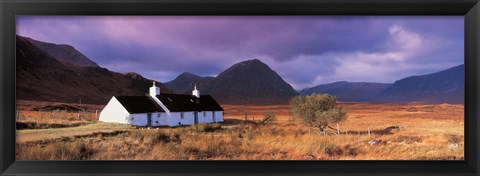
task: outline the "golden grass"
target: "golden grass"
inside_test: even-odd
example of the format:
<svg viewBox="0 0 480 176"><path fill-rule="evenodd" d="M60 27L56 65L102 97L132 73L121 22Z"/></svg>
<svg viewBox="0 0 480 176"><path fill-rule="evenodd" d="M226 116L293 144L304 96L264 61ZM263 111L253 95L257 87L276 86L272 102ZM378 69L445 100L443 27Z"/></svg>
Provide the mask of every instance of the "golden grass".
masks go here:
<svg viewBox="0 0 480 176"><path fill-rule="evenodd" d="M73 112L64 110L40 111L36 111L35 108L41 108L47 106L55 106L64 105L68 103L54 102L35 101L27 100L17 100L16 103L17 106L16 119L17 122L30 123L34 123L45 124L45 126L50 125L62 124L63 125L68 124L83 123L98 120L98 116L104 106L102 105L73 104L69 104L67 105L72 106L81 110L77 112Z"/></svg>
<svg viewBox="0 0 480 176"><path fill-rule="evenodd" d="M340 136L332 129L328 135L318 134L316 129L295 123L288 110L288 106L246 106L222 105L225 110L225 122L220 124L191 126L174 128L146 129L136 129L128 126L104 123L97 123L79 127L60 129L28 130L21 130L17 132L18 138L31 140L17 140L17 158L31 160L73 159L88 160L224 160L460 160L464 159L464 130L463 105L436 105L398 104L397 105L362 103L340 103L339 105L349 107L348 120L339 123ZM268 110L275 113L277 121L271 124L257 124ZM394 130L390 133L385 132L384 128L396 125L404 126L401 130ZM127 131L110 135L88 135L94 132L113 132L115 131ZM72 151L59 150L64 154L55 154L56 148L65 149L64 145ZM31 139L50 139L49 143ZM65 139L65 137L74 135L78 137ZM375 140L376 144L370 144L370 140ZM245 122L245 111L247 115L247 122ZM368 136L368 128L372 132ZM60 138L66 140L51 140ZM72 145L81 147L67 147ZM79 143L84 145L83 150ZM336 127L336 123L331 126Z"/></svg>
<svg viewBox="0 0 480 176"><path fill-rule="evenodd" d="M88 104L72 103L54 102L46 101L26 100L18 100L16 101L17 109L22 110L31 110L35 108L47 106L53 106L65 104L89 111L91 111L93 112L97 110L100 111L106 106L104 105Z"/></svg>
<svg viewBox="0 0 480 176"><path fill-rule="evenodd" d="M16 112L18 113L17 117L17 122L32 123L55 124L69 124L83 122L93 121L97 121L97 118L95 113L89 112L82 112L80 113L80 117L78 116L79 112L56 111L34 111L24 110L20 110Z"/></svg>
<svg viewBox="0 0 480 176"><path fill-rule="evenodd" d="M53 143L49 145L43 146L32 144L17 145L17 156L16 154L18 160L84 160L91 156L90 155L94 153L94 149L88 146L82 141L74 141L76 142L60 143Z"/></svg>
<svg viewBox="0 0 480 176"><path fill-rule="evenodd" d="M17 130L16 135L17 135L16 139L17 143L31 142L61 138L65 137L87 135L102 132L108 132L125 131L133 128L128 125L109 123L98 122L92 124L84 125L76 127L62 128L38 129Z"/></svg>

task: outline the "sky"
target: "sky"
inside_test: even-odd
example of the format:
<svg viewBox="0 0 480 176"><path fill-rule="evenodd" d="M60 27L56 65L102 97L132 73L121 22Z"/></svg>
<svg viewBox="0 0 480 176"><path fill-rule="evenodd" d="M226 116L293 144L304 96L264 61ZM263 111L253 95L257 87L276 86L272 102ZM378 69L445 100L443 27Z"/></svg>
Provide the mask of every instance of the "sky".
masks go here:
<svg viewBox="0 0 480 176"><path fill-rule="evenodd" d="M392 83L397 80L410 76L436 72L464 63L464 16L459 16L17 16L16 25L17 34L45 42L70 45L101 66L117 72L136 72L147 78L167 83L183 72L189 72L202 76L215 76L234 64L245 60L258 59L267 64L295 89L299 90L317 85L339 81Z"/></svg>

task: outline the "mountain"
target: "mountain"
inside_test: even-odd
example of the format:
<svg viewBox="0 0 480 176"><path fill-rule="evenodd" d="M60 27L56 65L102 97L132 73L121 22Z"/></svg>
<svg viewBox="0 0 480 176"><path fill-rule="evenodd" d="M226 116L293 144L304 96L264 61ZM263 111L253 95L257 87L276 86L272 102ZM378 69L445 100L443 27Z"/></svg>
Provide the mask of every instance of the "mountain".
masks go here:
<svg viewBox="0 0 480 176"><path fill-rule="evenodd" d="M420 103L445 103L464 104L464 65L460 65L442 71L426 75L414 76L409 77L399 80L392 84L356 82L349 82L343 81L320 85L300 91L301 95L308 95L314 93L326 93L336 95L340 101L351 102L367 102L390 103L409 103L413 102Z"/></svg>
<svg viewBox="0 0 480 176"><path fill-rule="evenodd" d="M464 87L465 89L464 65L462 64L442 71L426 75L414 76L408 77L397 81L391 86L380 93L374 100L375 102L394 103L412 102L425 103L449 103L464 104Z"/></svg>
<svg viewBox="0 0 480 176"><path fill-rule="evenodd" d="M245 61L235 64L221 73L216 77L202 77L189 73L183 73L173 80L165 84L177 92L189 94L192 90L190 84L193 83L200 83L199 89L202 94L211 94L218 102L229 104L286 104L292 96L298 95L298 93L273 70L269 66L257 59Z"/></svg>
<svg viewBox="0 0 480 176"><path fill-rule="evenodd" d="M387 83L379 83L359 82L355 82L339 81L341 82L336 82L328 84L324 84L320 85L300 91L299 93L303 95L309 95L313 93L326 93L337 96L339 101L350 102L366 102L370 101L374 98L385 89L392 85Z"/></svg>
<svg viewBox="0 0 480 176"><path fill-rule="evenodd" d="M115 95L143 95L147 93L152 84L152 80L147 79L135 73L129 73L123 74L109 71L108 69L96 66L81 66L62 62L57 59L35 45L28 38L17 36L16 39L16 97L20 100L35 100L65 102L79 102L81 98L82 103L97 104L106 104L111 97ZM162 84L157 83L157 86L161 87L162 92L166 92L171 93L172 91Z"/></svg>
<svg viewBox="0 0 480 176"><path fill-rule="evenodd" d="M219 74L211 84L210 94L221 102L225 102L239 104L266 104L287 103L292 96L298 95L298 93L274 71L267 65L257 59L244 61L236 64Z"/></svg>
<svg viewBox="0 0 480 176"><path fill-rule="evenodd" d="M176 77L174 80L164 83L164 84L172 90L173 90L177 93L185 94L191 92L194 84L196 83L199 84L198 89L202 92L203 92L207 91L206 86L210 85L210 82L215 78L213 77L202 77L188 72L184 72Z"/></svg>
<svg viewBox="0 0 480 176"><path fill-rule="evenodd" d="M145 95L153 82L136 73L117 73L101 67L71 46L52 44L16 35L16 41L16 93L17 99L65 102L79 102L97 104L105 104L114 95ZM191 94L192 83L200 83L199 88L202 94L210 94L219 102L227 104L285 104L293 96L299 94L273 70L267 65L259 60L253 59L235 64L215 77L203 77L187 72L182 73L173 80L164 84L157 83L162 92L172 93L172 89L179 93ZM338 82L316 86L308 89L302 90L300 94L325 93L336 95L340 101L362 101L388 103L404 103L408 102L429 103L464 103L464 64L449 69L431 74L409 77L399 80L392 84L355 82Z"/></svg>
<svg viewBox="0 0 480 176"><path fill-rule="evenodd" d="M62 62L65 63L80 66L91 66L98 67L98 65L94 62L78 51L73 47L69 45L58 45L56 44L39 41L29 38L24 37L24 39L28 41L39 49L48 54L57 60Z"/></svg>

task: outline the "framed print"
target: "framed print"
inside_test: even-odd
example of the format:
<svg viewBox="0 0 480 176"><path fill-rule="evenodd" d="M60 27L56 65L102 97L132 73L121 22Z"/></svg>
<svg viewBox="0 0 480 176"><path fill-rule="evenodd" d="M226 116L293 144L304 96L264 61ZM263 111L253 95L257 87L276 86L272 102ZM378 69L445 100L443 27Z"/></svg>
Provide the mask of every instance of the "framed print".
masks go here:
<svg viewBox="0 0 480 176"><path fill-rule="evenodd" d="M478 108L479 8L478 1L391 1L385 2L361 1L187 1L118 1L96 2L68 1L2 1L1 94L1 175L69 175L82 174L105 175L125 174L138 175L232 175L257 174L290 175L478 175Z"/></svg>

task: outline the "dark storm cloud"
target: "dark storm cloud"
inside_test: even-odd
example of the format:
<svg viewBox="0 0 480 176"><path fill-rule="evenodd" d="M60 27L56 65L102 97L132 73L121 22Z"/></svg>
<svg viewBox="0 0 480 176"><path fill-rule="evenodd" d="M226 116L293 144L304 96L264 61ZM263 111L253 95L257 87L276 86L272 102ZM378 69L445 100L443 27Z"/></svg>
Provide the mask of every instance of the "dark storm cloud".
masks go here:
<svg viewBox="0 0 480 176"><path fill-rule="evenodd" d="M403 77L417 74L430 73L463 63L463 17L345 17L341 16L301 17L197 17L190 16L172 17L52 17L44 16L36 17L22 16L17 18L17 33L42 41L71 45L102 66L118 72L137 72L147 77L165 82L175 78L179 74L186 71L205 76L216 75L236 62L256 58L266 63L294 87L298 89L319 84L343 80L352 81L365 81L392 82Z"/></svg>

